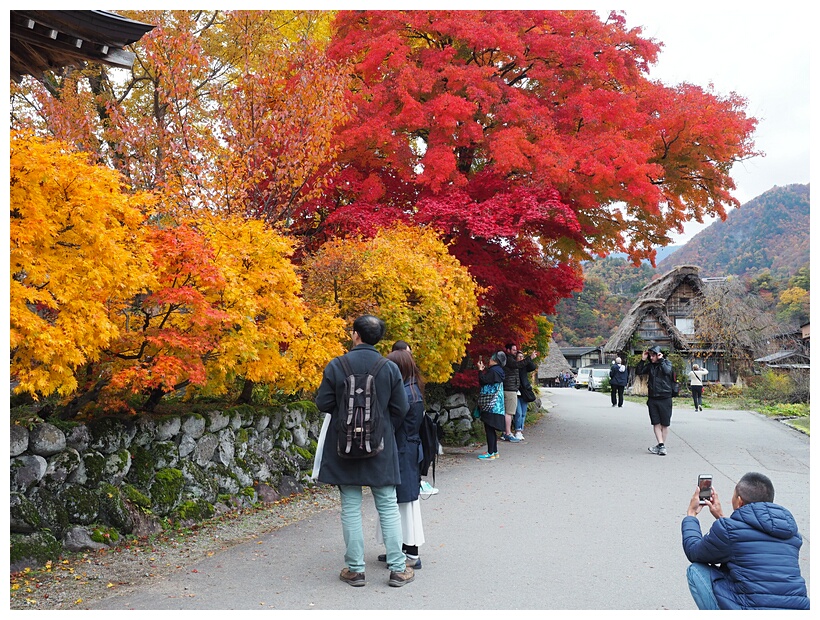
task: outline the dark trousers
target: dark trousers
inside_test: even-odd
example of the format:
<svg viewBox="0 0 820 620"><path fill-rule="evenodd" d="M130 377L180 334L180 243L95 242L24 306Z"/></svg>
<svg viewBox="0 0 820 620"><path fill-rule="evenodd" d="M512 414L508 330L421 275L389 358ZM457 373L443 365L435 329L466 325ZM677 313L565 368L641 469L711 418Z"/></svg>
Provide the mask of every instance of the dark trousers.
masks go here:
<svg viewBox="0 0 820 620"><path fill-rule="evenodd" d="M611 386L611 402L614 407L617 403L618 408L623 406L624 398L624 394L625 386Z"/></svg>
<svg viewBox="0 0 820 620"><path fill-rule="evenodd" d="M497 445L497 440L496 429L491 426L485 422L484 425L487 439L488 453L491 454L498 452Z"/></svg>
<svg viewBox="0 0 820 620"><path fill-rule="evenodd" d="M692 394L694 405L696 408L702 406L702 400L703 386L694 385L690 385L690 387Z"/></svg>

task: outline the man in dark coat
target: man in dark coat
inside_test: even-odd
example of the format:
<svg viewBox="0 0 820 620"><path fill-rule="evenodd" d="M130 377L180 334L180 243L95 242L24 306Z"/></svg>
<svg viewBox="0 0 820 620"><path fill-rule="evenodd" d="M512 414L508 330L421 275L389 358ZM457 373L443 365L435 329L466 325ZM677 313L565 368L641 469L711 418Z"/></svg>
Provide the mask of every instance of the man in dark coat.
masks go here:
<svg viewBox="0 0 820 620"><path fill-rule="evenodd" d="M395 488L401 481L395 431L402 423L409 408L401 373L396 364L388 360L378 373L374 381L376 397L380 411L388 413L392 426L384 431L384 449L373 457L358 459L346 459L339 456L336 449L339 423L346 402L345 387L345 373L338 357L327 365L314 402L320 411L332 414L328 429L318 476L319 481L338 486L340 490L342 528L346 546L345 559L346 565L339 578L353 586L365 586L364 541L361 510L363 485L370 487L378 513L386 550L387 562L390 571L389 586L399 587L415 579L413 569L407 566L405 555L402 550L402 529ZM367 373L381 355L374 347L383 337L385 330L384 322L373 315L363 315L354 321L352 335L354 347L346 356L353 374Z"/></svg>
<svg viewBox="0 0 820 620"><path fill-rule="evenodd" d="M802 539L793 516L786 508L773 503L774 489L771 480L763 474L751 472L744 475L736 485L732 498L733 514L725 519L716 491L701 505L698 490L693 495L681 526L683 547L687 558L692 563L687 570L690 591L699 609L810 609L805 581L801 576L798 560ZM703 536L697 516L705 504L716 520L707 534Z"/></svg>
<svg viewBox="0 0 820 620"><path fill-rule="evenodd" d="M611 366L609 371L611 394L611 402L613 407L623 407L625 388L628 382L628 373L626 365L622 363L621 357L616 357Z"/></svg>
<svg viewBox="0 0 820 620"><path fill-rule="evenodd" d="M650 419L657 444L649 448L650 452L662 456L666 455L666 441L671 420L673 400L673 370L671 362L665 358L659 346L655 345L642 353L642 358L635 368L635 375L648 375L648 396L647 403Z"/></svg>

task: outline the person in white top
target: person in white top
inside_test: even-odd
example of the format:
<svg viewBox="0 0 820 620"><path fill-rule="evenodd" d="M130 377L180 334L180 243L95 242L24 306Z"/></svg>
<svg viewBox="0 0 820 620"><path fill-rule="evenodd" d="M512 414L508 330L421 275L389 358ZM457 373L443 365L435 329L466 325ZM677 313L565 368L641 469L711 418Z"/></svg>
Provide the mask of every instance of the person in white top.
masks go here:
<svg viewBox="0 0 820 620"><path fill-rule="evenodd" d="M690 382L690 387L694 403L694 407L696 411L703 411L702 404L703 381L708 374L708 370L704 369L700 369L698 364L693 364L692 369L688 374Z"/></svg>

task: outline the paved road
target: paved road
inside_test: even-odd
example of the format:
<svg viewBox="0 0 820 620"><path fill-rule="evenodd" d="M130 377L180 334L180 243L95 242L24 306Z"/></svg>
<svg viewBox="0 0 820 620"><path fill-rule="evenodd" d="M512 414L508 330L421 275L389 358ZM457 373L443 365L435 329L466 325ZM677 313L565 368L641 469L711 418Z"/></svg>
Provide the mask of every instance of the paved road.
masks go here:
<svg viewBox="0 0 820 620"><path fill-rule="evenodd" d="M328 609L559 610L695 609L685 579L686 560L680 544L680 524L699 473L710 473L726 507L735 482L750 469L768 474L776 484L776 500L793 511L804 538L800 562L804 577L809 580L809 438L783 425L752 412L675 409L668 443L668 457L657 457L646 450L654 442L644 404L626 403L622 409L610 407L609 395L565 388L548 390L546 396L552 403L548 415L525 433L525 443L500 445L501 458L488 463L475 459L480 450L460 451L436 472L440 492L422 505L427 543L421 548L423 565L414 582L402 588L387 587L388 571L376 560L375 511L368 495L364 510L368 559L366 588L351 588L338 580L344 552L338 511L331 510L219 553L141 591L122 594L96 604L93 609L278 610ZM699 518L705 530L713 520L705 510Z"/></svg>

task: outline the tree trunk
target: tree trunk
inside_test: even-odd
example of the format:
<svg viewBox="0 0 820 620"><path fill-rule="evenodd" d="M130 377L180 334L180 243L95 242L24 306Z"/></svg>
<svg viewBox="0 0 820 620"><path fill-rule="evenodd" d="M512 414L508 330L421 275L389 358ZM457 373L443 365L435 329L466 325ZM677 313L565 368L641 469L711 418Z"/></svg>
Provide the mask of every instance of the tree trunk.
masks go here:
<svg viewBox="0 0 820 620"><path fill-rule="evenodd" d="M96 402L102 389L109 383L110 379L106 378L98 381L91 390L83 394L72 399L62 410L59 415L60 419L67 420L75 417L84 406L92 402Z"/></svg>
<svg viewBox="0 0 820 620"><path fill-rule="evenodd" d="M151 390L151 391L147 400L143 405L142 409L147 412L152 413L163 397L165 395L165 391L161 388L155 388Z"/></svg>
<svg viewBox="0 0 820 620"><path fill-rule="evenodd" d="M242 404L250 404L252 401L252 394L255 383L253 380L245 379L242 391L237 401Z"/></svg>

